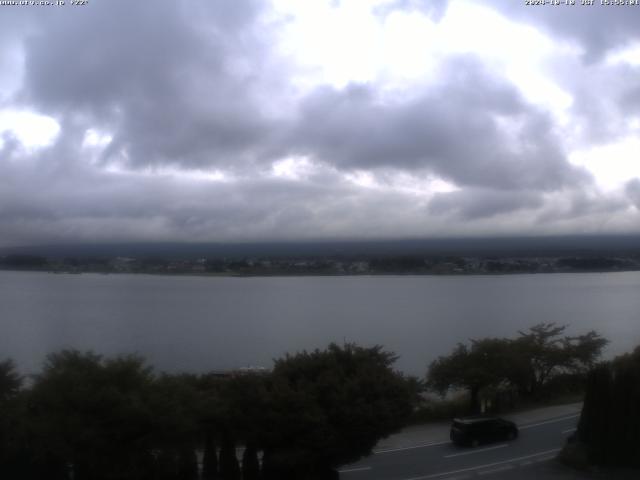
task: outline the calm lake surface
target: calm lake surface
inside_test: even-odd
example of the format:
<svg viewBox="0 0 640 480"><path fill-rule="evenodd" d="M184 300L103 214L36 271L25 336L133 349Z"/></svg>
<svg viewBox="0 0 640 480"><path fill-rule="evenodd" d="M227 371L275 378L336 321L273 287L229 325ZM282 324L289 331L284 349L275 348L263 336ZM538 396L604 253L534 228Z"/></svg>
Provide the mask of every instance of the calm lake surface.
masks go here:
<svg viewBox="0 0 640 480"><path fill-rule="evenodd" d="M406 276L213 278L139 275L59 274L0 271L0 359L12 357L24 373L37 373L47 353L64 348L90 349L103 354L140 353L160 371L202 371L255 365L270 367L273 359L287 352L326 346L330 342L352 341L364 345L381 344L400 355L396 366L408 373L422 375L431 359L449 352L457 342L487 336L510 336L538 322L553 321L569 325L571 334L595 329L610 340L607 357L629 350L640 343L640 273L552 274L492 276Z"/></svg>

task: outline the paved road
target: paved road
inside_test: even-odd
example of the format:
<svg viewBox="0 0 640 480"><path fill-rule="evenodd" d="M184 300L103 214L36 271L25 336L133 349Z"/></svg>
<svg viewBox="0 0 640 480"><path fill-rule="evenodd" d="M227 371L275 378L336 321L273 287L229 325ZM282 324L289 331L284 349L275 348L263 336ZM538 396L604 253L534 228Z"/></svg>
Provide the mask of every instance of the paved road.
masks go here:
<svg viewBox="0 0 640 480"><path fill-rule="evenodd" d="M517 470L535 471L536 467L553 459L564 444L568 435L575 430L579 414L573 413L563 416L520 425L520 434L518 439L510 442L500 442L473 448L456 447L447 441L438 441L420 445L383 449L357 463L344 467L341 471L341 480L460 480L471 478L509 478L522 477Z"/></svg>

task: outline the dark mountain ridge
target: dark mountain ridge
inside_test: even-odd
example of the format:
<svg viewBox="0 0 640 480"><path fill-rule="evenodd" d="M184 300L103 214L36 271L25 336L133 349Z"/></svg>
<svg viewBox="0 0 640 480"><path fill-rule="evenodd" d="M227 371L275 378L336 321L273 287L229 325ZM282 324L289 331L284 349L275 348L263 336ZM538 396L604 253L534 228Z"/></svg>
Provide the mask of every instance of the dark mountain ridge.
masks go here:
<svg viewBox="0 0 640 480"><path fill-rule="evenodd" d="M458 255L504 257L564 256L569 255L589 256L594 255L640 255L640 235L576 235L571 236L522 237L442 238L387 240L348 240L216 243L173 243L169 242L147 243L91 243L17 246L0 248L0 256L13 255L37 255L50 258L78 257L82 258L145 257L161 257L169 259L275 257L359 257L412 255L429 256Z"/></svg>

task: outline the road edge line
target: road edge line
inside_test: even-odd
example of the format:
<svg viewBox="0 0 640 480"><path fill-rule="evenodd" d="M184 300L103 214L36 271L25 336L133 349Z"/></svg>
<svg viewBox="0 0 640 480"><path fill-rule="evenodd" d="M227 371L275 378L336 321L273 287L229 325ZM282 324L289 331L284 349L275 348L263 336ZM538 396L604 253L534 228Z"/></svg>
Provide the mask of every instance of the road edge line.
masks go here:
<svg viewBox="0 0 640 480"><path fill-rule="evenodd" d="M502 461L481 465L466 468L453 471L439 473L422 476L407 478L402 480L423 480L440 477L453 474L477 470L494 466L523 460L551 453L559 452L562 448L557 448L528 455L509 459Z"/></svg>

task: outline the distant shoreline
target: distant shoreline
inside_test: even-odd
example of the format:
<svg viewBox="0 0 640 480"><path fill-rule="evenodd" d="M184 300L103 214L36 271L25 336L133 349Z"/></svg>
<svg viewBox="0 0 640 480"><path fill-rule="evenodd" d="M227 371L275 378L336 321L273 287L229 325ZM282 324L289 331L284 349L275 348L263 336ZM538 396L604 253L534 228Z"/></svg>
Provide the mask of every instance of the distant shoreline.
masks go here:
<svg viewBox="0 0 640 480"><path fill-rule="evenodd" d="M30 254L14 254L0 257L0 269L20 271L40 271L71 274L88 273L109 274L130 273L227 277L347 276L412 275L496 275L550 273L602 273L628 271L640 271L640 254L611 253L607 254L580 254L576 252L568 252L562 255L419 255L415 254L377 255L342 255L308 256L302 255L270 256L194 257L178 258L142 255L136 256L71 256L61 258Z"/></svg>
<svg viewBox="0 0 640 480"><path fill-rule="evenodd" d="M259 278L276 277L280 278L295 277L405 277L413 276L418 277L438 277L489 276L493 277L500 276L523 275L566 274L621 273L640 272L640 268L597 270L571 270L491 272L379 272L344 273L332 272L321 273L305 272L244 273L232 272L165 272L143 271L99 271L95 270L73 271L61 271L45 269L25 269L0 267L0 271L7 272L46 273L57 275L79 275L83 274L102 275L143 275L177 277L233 278Z"/></svg>

